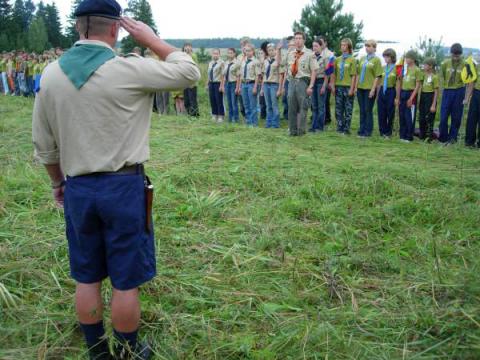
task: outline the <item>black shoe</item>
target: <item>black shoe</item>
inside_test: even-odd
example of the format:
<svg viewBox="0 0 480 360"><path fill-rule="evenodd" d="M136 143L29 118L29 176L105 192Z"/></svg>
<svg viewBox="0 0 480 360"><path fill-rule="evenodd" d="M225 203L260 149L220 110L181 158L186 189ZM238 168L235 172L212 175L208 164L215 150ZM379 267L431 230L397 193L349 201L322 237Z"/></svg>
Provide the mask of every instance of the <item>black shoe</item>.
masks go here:
<svg viewBox="0 0 480 360"><path fill-rule="evenodd" d="M115 351L115 360L149 360L152 356L152 351L150 345L146 342L138 342L134 350L132 351L122 346L118 346Z"/></svg>
<svg viewBox="0 0 480 360"><path fill-rule="evenodd" d="M92 360L112 360L114 359L112 355L110 354L107 341L105 340L98 344L92 348L90 348L88 353L89 355L89 359Z"/></svg>

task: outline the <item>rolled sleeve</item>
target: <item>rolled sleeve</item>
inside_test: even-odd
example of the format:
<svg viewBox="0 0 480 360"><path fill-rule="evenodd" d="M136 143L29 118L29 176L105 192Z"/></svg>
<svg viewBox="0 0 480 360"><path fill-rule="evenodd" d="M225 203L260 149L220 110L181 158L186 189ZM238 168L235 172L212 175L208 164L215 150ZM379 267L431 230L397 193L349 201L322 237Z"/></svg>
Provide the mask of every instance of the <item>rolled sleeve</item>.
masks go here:
<svg viewBox="0 0 480 360"><path fill-rule="evenodd" d="M197 65L189 55L180 51L176 51L169 55L164 62L153 59L133 58L129 58L134 62L137 69L135 80L139 81L141 86L144 90L154 92L159 91L185 89L194 86L199 81L201 76L200 71Z"/></svg>
<svg viewBox="0 0 480 360"><path fill-rule="evenodd" d="M42 100L41 91L36 98L34 107L32 123L32 133L34 149L34 158L40 163L46 165L52 165L60 163L60 153L54 135L50 126L48 120Z"/></svg>

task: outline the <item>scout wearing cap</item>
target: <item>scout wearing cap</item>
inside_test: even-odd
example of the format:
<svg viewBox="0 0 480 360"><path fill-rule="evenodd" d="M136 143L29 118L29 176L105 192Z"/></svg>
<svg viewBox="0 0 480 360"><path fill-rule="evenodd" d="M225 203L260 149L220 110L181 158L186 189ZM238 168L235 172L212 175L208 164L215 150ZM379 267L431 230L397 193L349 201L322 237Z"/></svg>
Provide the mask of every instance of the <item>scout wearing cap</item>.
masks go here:
<svg viewBox="0 0 480 360"><path fill-rule="evenodd" d="M149 133L154 92L190 87L200 79L200 72L191 57L177 50L158 38L146 24L127 18L119 19L122 8L113 0L84 0L75 12L80 40L58 60L48 65L43 74L35 102L33 118L33 139L36 159L48 169L57 206L65 206L66 231L69 247L71 275L77 283L76 296L77 315L89 350L90 359L111 359L103 325L103 308L101 296L102 281L108 277L113 287L111 310L114 333L118 345L115 350L115 358L147 359L151 357L150 347L137 342L140 311L138 288L156 275L156 266L151 208L152 188L144 172L143 163L149 159ZM132 54L125 57L116 56L114 49L121 25L139 44L152 50L162 61Z"/></svg>
<svg viewBox="0 0 480 360"><path fill-rule="evenodd" d="M462 80L461 74L465 66L465 61L463 58L463 48L461 44L456 43L451 46L450 53L450 58L444 61L441 66L441 74L443 81L443 93L441 107L440 123L439 127L440 133L439 141L446 144L455 143L458 137L458 133L461 126L464 108L463 101L465 97L465 85ZM451 116L451 123L449 127L449 119Z"/></svg>

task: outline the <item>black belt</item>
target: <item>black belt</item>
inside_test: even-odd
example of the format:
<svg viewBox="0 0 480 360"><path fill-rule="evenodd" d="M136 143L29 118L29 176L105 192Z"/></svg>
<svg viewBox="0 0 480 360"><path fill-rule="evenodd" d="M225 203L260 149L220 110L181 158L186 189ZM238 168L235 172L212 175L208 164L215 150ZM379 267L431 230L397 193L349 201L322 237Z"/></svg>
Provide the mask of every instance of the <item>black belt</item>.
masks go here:
<svg viewBox="0 0 480 360"><path fill-rule="evenodd" d="M247 84L251 84L255 83L255 80L251 80L245 81L247 80L242 80L242 83Z"/></svg>
<svg viewBox="0 0 480 360"><path fill-rule="evenodd" d="M104 175L108 176L129 175L145 175L144 165L142 164L135 164L137 165L126 166L116 171L112 172L98 172L82 175L80 176L89 176Z"/></svg>
<svg viewBox="0 0 480 360"><path fill-rule="evenodd" d="M266 84L274 84L278 85L279 83L278 82L268 81L263 82Z"/></svg>
<svg viewBox="0 0 480 360"><path fill-rule="evenodd" d="M229 81L228 84L236 84L236 81Z"/></svg>

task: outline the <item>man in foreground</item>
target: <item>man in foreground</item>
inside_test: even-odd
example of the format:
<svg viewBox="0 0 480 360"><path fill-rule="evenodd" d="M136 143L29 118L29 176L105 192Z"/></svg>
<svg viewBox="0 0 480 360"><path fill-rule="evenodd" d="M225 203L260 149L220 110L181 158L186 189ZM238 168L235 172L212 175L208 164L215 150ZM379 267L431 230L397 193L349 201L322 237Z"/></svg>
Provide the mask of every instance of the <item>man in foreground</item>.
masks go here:
<svg viewBox="0 0 480 360"><path fill-rule="evenodd" d="M114 0L84 0L76 10L77 26L81 40L57 61L49 65L44 71L35 105L33 119L33 138L36 159L45 166L52 183L53 194L57 205L64 206L72 278L76 280L76 312L89 349L90 359L111 359L103 325L102 281L109 277L113 288L111 307L113 327L117 343L115 359L148 359L152 355L148 345L137 342L140 317L139 286L152 279L156 273L153 228L147 202L147 179L142 165L149 159L148 138L154 92L191 87L200 79L200 72L191 57L175 49L163 41L146 24L127 18L121 18L121 6ZM124 58L116 56L114 49L121 26L140 44L152 50L163 62L131 55Z"/></svg>

